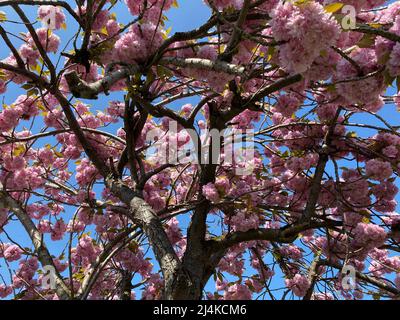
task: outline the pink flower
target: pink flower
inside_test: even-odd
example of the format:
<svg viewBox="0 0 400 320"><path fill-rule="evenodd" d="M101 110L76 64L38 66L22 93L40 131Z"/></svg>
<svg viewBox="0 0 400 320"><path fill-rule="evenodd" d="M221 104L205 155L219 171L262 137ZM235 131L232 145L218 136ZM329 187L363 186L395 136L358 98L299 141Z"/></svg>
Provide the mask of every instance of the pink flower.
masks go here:
<svg viewBox="0 0 400 320"><path fill-rule="evenodd" d="M38 58L39 60L40 55L38 50L33 49L30 45L24 44L20 47L19 52L21 56L24 60L27 63L32 66L36 65Z"/></svg>
<svg viewBox="0 0 400 320"><path fill-rule="evenodd" d="M12 108L6 108L8 109L3 109L3 110L0 114L0 130L3 131L7 131L17 126L19 122L19 115L17 110Z"/></svg>
<svg viewBox="0 0 400 320"><path fill-rule="evenodd" d="M60 42L60 38L50 30L45 28L41 28L36 30L41 46L48 52L50 52L57 53ZM32 47L36 47L34 40L30 37L29 36L28 41L28 42Z"/></svg>
<svg viewBox="0 0 400 320"><path fill-rule="evenodd" d="M4 258L9 262L15 261L20 259L23 252L21 248L19 246L15 245L10 245L4 252Z"/></svg>
<svg viewBox="0 0 400 320"><path fill-rule="evenodd" d="M162 30L160 26L150 23L145 23L140 25L136 24L131 27L128 32L123 35L115 44L116 56L117 60L128 63L139 63L143 62L154 53L161 44L163 40Z"/></svg>
<svg viewBox="0 0 400 320"><path fill-rule="evenodd" d="M48 148L41 148L38 153L38 158L42 161L44 165L49 165L53 163L54 159L54 154L52 150Z"/></svg>
<svg viewBox="0 0 400 320"><path fill-rule="evenodd" d="M224 299L227 300L251 300L252 295L250 290L249 287L243 284L239 284L235 283L235 284L226 287L224 295Z"/></svg>
<svg viewBox="0 0 400 320"><path fill-rule="evenodd" d="M216 179L215 186L217 189L225 194L227 194L231 186L230 182L227 176L221 176Z"/></svg>
<svg viewBox="0 0 400 320"><path fill-rule="evenodd" d="M312 296L312 300L334 300L334 296L330 293L314 293Z"/></svg>
<svg viewBox="0 0 400 320"><path fill-rule="evenodd" d="M380 99L380 95L384 88L384 80L382 75L380 74L358 81L350 81L337 84L337 91L348 104L365 104L367 109L374 108L370 111L376 112L381 108L383 104ZM349 53L350 58L358 64L364 74L368 74L377 70L379 67L376 54L373 49L365 48L353 50L350 55ZM346 59L342 59L337 66L337 75L336 73L337 80L342 80L351 79L357 76L359 71Z"/></svg>
<svg viewBox="0 0 400 320"><path fill-rule="evenodd" d="M382 149L382 153L387 157L392 158L396 158L396 157L398 154L398 148L395 146L389 146Z"/></svg>
<svg viewBox="0 0 400 320"><path fill-rule="evenodd" d="M377 159L373 159L366 162L366 175L372 179L382 181L386 179L390 178L393 173L393 171L390 163Z"/></svg>
<svg viewBox="0 0 400 320"><path fill-rule="evenodd" d="M285 280L286 286L291 289L296 296L301 297L305 296L310 285L310 283L306 276L300 274L296 274L293 278Z"/></svg>
<svg viewBox="0 0 400 320"><path fill-rule="evenodd" d="M353 231L354 237L353 244L358 247L361 247L368 250L374 248L381 246L384 242L386 238L386 233L385 229L379 226L372 223L367 223L359 222Z"/></svg>
<svg viewBox="0 0 400 320"><path fill-rule="evenodd" d="M321 53L321 51L326 50L337 41L340 32L339 26L330 14L326 13L322 5L313 1L311 1L298 6L290 2L280 3L272 10L271 31L274 37L278 41L286 41L280 46L279 53L279 60L281 67L291 73L303 73L308 69Z"/></svg>
<svg viewBox="0 0 400 320"><path fill-rule="evenodd" d="M13 290L11 286L7 286L3 284L0 284L0 298L5 298L11 294L12 294Z"/></svg>
<svg viewBox="0 0 400 320"><path fill-rule="evenodd" d="M60 240L63 238L65 231L66 233L67 227L65 223L64 223L63 219L59 219L61 220L57 220L57 221L54 225L51 230L51 239L54 241Z"/></svg>
<svg viewBox="0 0 400 320"><path fill-rule="evenodd" d="M277 102L274 106L273 111L281 113L284 117L290 118L297 110L302 103L301 99L300 99L294 94L290 94L286 95L283 95L278 97Z"/></svg>
<svg viewBox="0 0 400 320"><path fill-rule="evenodd" d="M49 220L41 220L38 225L37 227L39 232L44 233L51 233L51 224Z"/></svg>
<svg viewBox="0 0 400 320"><path fill-rule="evenodd" d="M27 120L34 116L38 115L39 111L37 104L37 100L33 97L29 97L25 95L20 95L16 100L14 103L15 107L15 108L18 112L20 117L25 120Z"/></svg>

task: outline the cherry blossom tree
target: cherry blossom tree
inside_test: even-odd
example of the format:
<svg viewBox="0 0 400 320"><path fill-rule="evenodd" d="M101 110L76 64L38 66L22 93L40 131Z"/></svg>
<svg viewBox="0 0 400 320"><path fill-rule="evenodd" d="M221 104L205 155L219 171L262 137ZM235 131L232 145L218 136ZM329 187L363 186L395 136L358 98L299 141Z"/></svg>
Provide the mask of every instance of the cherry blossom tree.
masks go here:
<svg viewBox="0 0 400 320"><path fill-rule="evenodd" d="M396 213L397 177L399 173L400 137L396 105L400 106L397 95L400 72L400 1L368 0L207 0L202 3L209 8L210 18L196 29L183 31L168 28L168 9L180 10L178 0L91 0L61 1L15 0L0 2L0 33L1 39L0 86L3 102L0 114L0 297L20 299L325 299L400 298L400 215ZM66 27L71 40L59 36ZM23 33L15 32L15 25L25 28ZM240 142L228 138L240 133Z"/></svg>

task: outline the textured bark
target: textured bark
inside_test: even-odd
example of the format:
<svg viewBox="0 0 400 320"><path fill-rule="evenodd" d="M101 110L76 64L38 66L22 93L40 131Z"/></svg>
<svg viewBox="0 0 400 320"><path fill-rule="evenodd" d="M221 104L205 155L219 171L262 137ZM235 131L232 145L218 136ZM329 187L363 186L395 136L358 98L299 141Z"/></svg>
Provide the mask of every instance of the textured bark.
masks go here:
<svg viewBox="0 0 400 320"><path fill-rule="evenodd" d="M139 195L119 181L110 177L106 181L112 192L125 203L129 205L130 211L130 219L141 228L148 238L160 267L162 271L165 283L165 288L163 298L170 300L175 298L178 291L180 297L185 296L180 294L183 288L191 288L191 283L189 275L185 272L177 255L165 231L159 218L147 202Z"/></svg>
<svg viewBox="0 0 400 320"><path fill-rule="evenodd" d="M132 274L128 271L125 271L121 272L120 291L120 299L123 300L131 300L131 295L132 285L131 280L132 282Z"/></svg>
<svg viewBox="0 0 400 320"><path fill-rule="evenodd" d="M131 75L133 75L140 71L139 68L133 65L124 66L120 69L110 73L100 80L90 84L79 78L79 77L75 71L69 73L65 75L66 80L70 90L73 95L78 98L93 99L97 99L99 94L103 92L107 93L112 84ZM181 59L183 58L164 58L158 62L162 65L172 65L184 68L191 68L221 72L233 75L241 76L245 76L245 69L243 66L239 66L221 61L217 61L215 62L207 59L191 58Z"/></svg>

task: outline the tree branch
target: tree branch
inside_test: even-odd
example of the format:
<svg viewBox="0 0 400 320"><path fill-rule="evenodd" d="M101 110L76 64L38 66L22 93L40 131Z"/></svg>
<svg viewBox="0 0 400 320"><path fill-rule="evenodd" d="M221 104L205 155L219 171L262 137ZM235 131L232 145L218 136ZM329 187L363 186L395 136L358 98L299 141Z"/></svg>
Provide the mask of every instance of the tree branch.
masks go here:
<svg viewBox="0 0 400 320"><path fill-rule="evenodd" d="M110 73L100 80L90 84L79 78L78 74L74 71L67 74L65 76L70 90L73 95L78 98L91 99L97 99L98 95L103 92L107 93L112 84L120 80L140 72L140 68L138 66L130 65L119 68L120 69ZM160 60L160 65L172 65L184 68L191 68L221 72L233 75L245 76L245 68L243 67L221 61L212 61L207 59L191 58L174 58L168 57Z"/></svg>
<svg viewBox="0 0 400 320"><path fill-rule="evenodd" d="M330 220L328 221L316 222L302 223L291 226L278 229L267 228L253 229L243 232L239 231L228 234L219 239L212 239L208 241L211 246L213 251L225 250L242 242L246 242L256 240L272 241L282 243L291 243L295 241L300 233L310 229L321 228L330 228L340 226L343 222Z"/></svg>

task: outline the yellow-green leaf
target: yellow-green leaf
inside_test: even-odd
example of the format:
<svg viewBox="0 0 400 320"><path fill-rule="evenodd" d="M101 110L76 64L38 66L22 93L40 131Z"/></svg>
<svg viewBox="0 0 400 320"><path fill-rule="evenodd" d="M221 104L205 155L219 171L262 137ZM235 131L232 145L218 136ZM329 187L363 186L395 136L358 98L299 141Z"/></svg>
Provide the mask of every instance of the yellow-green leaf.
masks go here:
<svg viewBox="0 0 400 320"><path fill-rule="evenodd" d="M13 151L13 155L17 157L23 154L26 150L25 146L21 144L15 147Z"/></svg>
<svg viewBox="0 0 400 320"><path fill-rule="evenodd" d="M325 11L329 13L334 13L343 8L344 4L345 3L331 3L324 7Z"/></svg>
<svg viewBox="0 0 400 320"><path fill-rule="evenodd" d="M5 12L1 11L0 12L0 22L6 21L7 18Z"/></svg>
<svg viewBox="0 0 400 320"><path fill-rule="evenodd" d="M379 23L369 23L368 25L373 28L377 29L382 27L383 25Z"/></svg>
<svg viewBox="0 0 400 320"><path fill-rule="evenodd" d="M370 223L370 219L366 217L363 217L362 220L362 222L366 224Z"/></svg>

